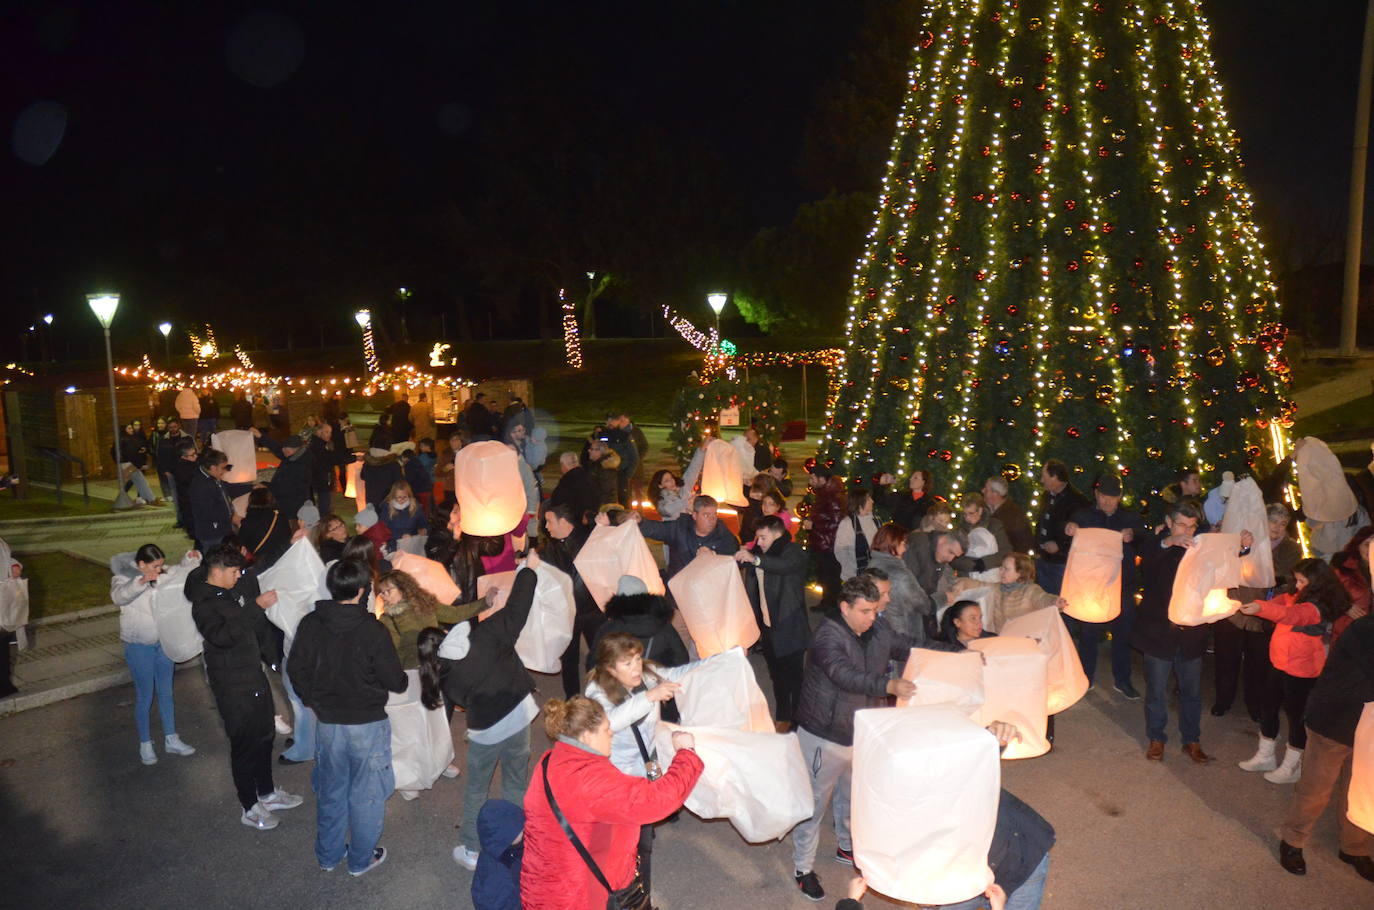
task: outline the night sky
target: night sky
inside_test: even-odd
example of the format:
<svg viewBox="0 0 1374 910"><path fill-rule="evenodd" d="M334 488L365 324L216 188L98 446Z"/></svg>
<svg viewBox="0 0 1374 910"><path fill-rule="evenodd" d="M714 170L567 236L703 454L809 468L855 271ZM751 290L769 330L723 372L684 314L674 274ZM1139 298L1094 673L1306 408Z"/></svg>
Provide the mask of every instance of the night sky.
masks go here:
<svg viewBox="0 0 1374 910"><path fill-rule="evenodd" d="M548 258L567 263L590 250L662 262L661 288L680 283L684 300L719 279L710 251L686 250L685 238L724 250L790 218L797 205L825 194L800 161L809 123L835 80L855 71L865 15L902 0L608 3L461 2L238 4L109 1L8 3L0 15L0 117L7 129L0 180L7 216L0 290L9 324L3 354L19 354L17 336L44 312L56 313L55 350L63 351L63 331L82 337L73 355L86 355L95 331L83 295L104 286L125 294L115 341L126 357L152 347L156 321L205 321L267 345L289 328L301 343L348 342L352 308L384 304L397 286L415 287L412 322L421 341L437 312L458 313L504 337L538 337L529 302L548 296L538 288L565 280L537 255L543 235L566 238ZM1214 49L1271 252L1301 265L1340 257L1363 10L1352 0L1209 0ZM521 200L521 217L500 222L506 199ZM506 261L513 248L537 252Z"/></svg>

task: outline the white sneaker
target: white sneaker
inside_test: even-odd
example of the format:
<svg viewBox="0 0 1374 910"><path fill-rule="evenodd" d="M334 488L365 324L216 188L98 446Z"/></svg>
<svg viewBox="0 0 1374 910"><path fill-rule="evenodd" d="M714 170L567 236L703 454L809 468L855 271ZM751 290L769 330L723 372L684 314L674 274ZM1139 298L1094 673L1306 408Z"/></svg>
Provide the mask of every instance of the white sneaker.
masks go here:
<svg viewBox="0 0 1374 910"><path fill-rule="evenodd" d="M300 806L303 802L303 797L291 794L277 787L272 793L265 796L260 796L258 804L273 812L292 809Z"/></svg>
<svg viewBox="0 0 1374 910"><path fill-rule="evenodd" d="M168 753L183 756L187 756L195 754L196 750L192 747L182 741L176 733L165 736L164 747Z"/></svg>
<svg viewBox="0 0 1374 910"><path fill-rule="evenodd" d="M146 765L151 765L156 764L158 760L154 751L153 745L151 741L145 741L140 743L139 752L142 763Z"/></svg>
<svg viewBox="0 0 1374 910"><path fill-rule="evenodd" d="M356 872L350 870L349 874L353 877L358 877L363 875L385 862L388 854L386 848L380 846L375 848L372 859L368 866L361 870Z"/></svg>
<svg viewBox="0 0 1374 910"><path fill-rule="evenodd" d="M449 779L453 779L459 777L461 773L461 769L454 764L450 763L442 772L442 777Z"/></svg>
<svg viewBox="0 0 1374 910"><path fill-rule="evenodd" d="M280 821L259 801L250 809L243 812L241 818L242 824L260 830L270 830L276 828Z"/></svg>
<svg viewBox="0 0 1374 910"><path fill-rule="evenodd" d="M287 736L291 735L293 731L291 725L287 723L281 715L274 715L274 722L277 735Z"/></svg>
<svg viewBox="0 0 1374 910"><path fill-rule="evenodd" d="M458 864L471 871L476 869L479 853L478 851L470 851L464 844L460 844L454 848L452 855L454 859Z"/></svg>
<svg viewBox="0 0 1374 910"><path fill-rule="evenodd" d="M414 790L401 790L398 791L403 799L407 801L412 801L418 798L418 791Z"/></svg>

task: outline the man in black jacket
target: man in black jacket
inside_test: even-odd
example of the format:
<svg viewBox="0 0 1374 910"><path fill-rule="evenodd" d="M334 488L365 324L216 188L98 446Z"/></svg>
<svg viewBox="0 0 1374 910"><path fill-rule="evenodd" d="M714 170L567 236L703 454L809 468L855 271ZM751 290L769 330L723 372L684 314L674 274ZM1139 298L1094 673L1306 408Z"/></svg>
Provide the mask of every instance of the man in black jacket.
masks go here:
<svg viewBox="0 0 1374 910"><path fill-rule="evenodd" d="M180 442L190 438L182 432L179 419L174 417L166 421L166 431L158 440L154 454L154 460L164 492L169 490L180 515L180 506L176 489L175 466L178 459L178 447Z"/></svg>
<svg viewBox="0 0 1374 910"><path fill-rule="evenodd" d="M1149 744L1145 753L1148 760L1162 761L1168 720L1167 685L1171 673L1176 677L1179 690L1179 730L1185 753L1197 764L1209 764L1213 759L1200 748L1201 692L1201 664L1209 632L1208 625L1182 626L1171 621L1168 614L1178 568L1188 549L1195 545L1194 536L1203 520L1201 509L1191 499L1172 503L1165 520L1167 537L1139 542L1143 588L1131 644L1143 653L1146 685L1145 714ZM1252 542L1248 531L1241 535L1243 556Z"/></svg>
<svg viewBox="0 0 1374 910"><path fill-rule="evenodd" d="M250 482L228 483L222 479L233 467L224 453L212 448L206 448L200 453L197 470L192 477L189 497L193 536L202 554L215 547L233 532L233 498L249 493L256 484Z"/></svg>
<svg viewBox="0 0 1374 910"><path fill-rule="evenodd" d="M270 830L279 824L274 812L299 806L303 799L275 787L272 776L271 752L275 733L273 699L261 664L275 665L281 658L263 610L276 603L276 591L260 593L256 577L242 572L244 561L236 544L225 543L206 553L203 564L189 574L183 591L192 604L192 617L204 641L203 657L210 685L230 743L232 776L242 808L241 823L259 830Z"/></svg>
<svg viewBox="0 0 1374 910"><path fill-rule="evenodd" d="M562 475L547 501L546 509L565 504L570 506L578 524L587 525L590 520L590 516L596 513L601 503L601 495L587 468L581 467L576 452L566 451L561 454L559 459Z"/></svg>
<svg viewBox="0 0 1374 910"><path fill-rule="evenodd" d="M1061 461L1053 458L1045 463L1040 477L1044 491L1036 524L1036 545L1039 551L1036 561L1036 581L1045 592L1057 595L1061 592L1070 541L1065 528L1076 512L1089 506L1087 499L1070 484L1068 467Z"/></svg>
<svg viewBox="0 0 1374 910"><path fill-rule="evenodd" d="M786 733L793 722L802 685L804 661L810 630L805 602L805 590L809 561L806 551L792 540L782 520L775 514L759 518L754 527L754 550L741 548L734 556L742 567L744 583L761 632L763 651L775 697L777 729Z"/></svg>
<svg viewBox="0 0 1374 910"><path fill-rule="evenodd" d="M295 435L288 437L280 443L253 427L252 434L256 440L279 458L279 463L268 486L283 517L295 522L300 508L305 502L310 501L315 472L314 458L301 436Z"/></svg>
<svg viewBox="0 0 1374 910"><path fill-rule="evenodd" d="M385 802L396 785L391 763L391 725L385 711L389 692L404 693L409 683L386 628L366 609L372 579L370 567L358 560L344 559L331 566L325 580L331 599L317 602L315 610L300 620L287 668L295 693L318 716L315 781L317 805L316 861L328 872L347 856L350 875L359 876L385 861L386 849L377 845L383 827Z"/></svg>
<svg viewBox="0 0 1374 910"><path fill-rule="evenodd" d="M1366 615L1352 622L1338 638L1309 697L1306 710L1307 746L1303 758L1301 778L1295 787L1280 840L1279 855L1283 868L1299 876L1307 873L1303 850L1342 778L1342 774L1352 760L1355 733L1367 703L1374 702L1374 616ZM1374 882L1374 835L1349 821L1343 800L1339 800L1339 858L1354 867L1361 876Z"/></svg>
<svg viewBox="0 0 1374 910"><path fill-rule="evenodd" d="M572 580L576 615L572 639L561 659L565 698L582 692L582 675L580 671L580 639L585 639L589 650L593 648L599 628L605 620L605 615L597 606L576 568L575 559L590 535L590 528L578 522L570 506L564 503L545 510L545 527L549 542L542 552L549 564L568 574Z"/></svg>
<svg viewBox="0 0 1374 910"><path fill-rule="evenodd" d="M792 830L794 877L801 892L811 900L821 900L825 894L813 869L819 838L819 826L833 795L838 861L853 865L849 818L854 713L861 708L886 706L888 696L911 697L916 687L909 680L889 678L890 662L905 662L911 651L911 640L898 634L885 622L876 622L880 593L872 580L860 575L844 583L840 588L838 614L828 614L814 634L808 653L797 714L798 735L805 763L811 772L814 803L813 815Z"/></svg>

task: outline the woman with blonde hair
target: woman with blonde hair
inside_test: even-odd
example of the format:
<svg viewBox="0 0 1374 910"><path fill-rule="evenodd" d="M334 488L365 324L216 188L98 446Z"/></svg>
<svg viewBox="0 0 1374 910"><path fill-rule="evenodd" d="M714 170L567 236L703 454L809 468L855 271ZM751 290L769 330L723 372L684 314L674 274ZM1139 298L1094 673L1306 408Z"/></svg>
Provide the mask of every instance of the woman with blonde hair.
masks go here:
<svg viewBox="0 0 1374 910"><path fill-rule="evenodd" d="M523 906L552 910L602 910L612 893L618 893L621 907L648 905L648 892L636 869L636 845L642 826L678 810L704 770L690 733L675 731L672 741L676 754L668 770L656 780L623 774L609 759L613 737L610 720L600 702L576 694L567 700L553 699L545 704L545 730L555 745L539 760L525 798L525 847L521 879Z"/></svg>
<svg viewBox="0 0 1374 910"><path fill-rule="evenodd" d="M596 663L588 678L585 695L601 705L609 716L612 735L610 762L623 773L652 780L662 774L654 744L662 704L673 697L681 688L679 680L705 661L697 661L669 668L645 660L643 642L628 633L618 632L605 635L597 645ZM638 847L641 873L647 894L650 887L650 865L653 837L652 823L663 820L657 817L642 826Z"/></svg>
<svg viewBox="0 0 1374 910"><path fill-rule="evenodd" d="M391 532L391 539L396 546L405 538L426 535L428 528L428 519L409 483L402 480L393 484L385 501L378 506L378 516Z"/></svg>
<svg viewBox="0 0 1374 910"><path fill-rule="evenodd" d="M1025 553L1011 553L1001 563L999 581L990 585L974 579L960 579L953 584L948 593L948 600L951 604L968 598L969 593L981 588L988 591L983 619L988 629L994 632L1003 628L1007 622L1020 616L1051 606L1064 607L1067 603L1061 598L1045 591L1035 582L1036 572L1034 559Z"/></svg>

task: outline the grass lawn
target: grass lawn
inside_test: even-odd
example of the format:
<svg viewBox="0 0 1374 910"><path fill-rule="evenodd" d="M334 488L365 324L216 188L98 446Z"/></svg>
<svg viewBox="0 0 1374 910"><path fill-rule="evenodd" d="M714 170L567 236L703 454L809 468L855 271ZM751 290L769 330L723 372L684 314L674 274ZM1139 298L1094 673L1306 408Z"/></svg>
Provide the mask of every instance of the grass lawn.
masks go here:
<svg viewBox="0 0 1374 910"><path fill-rule="evenodd" d="M1333 433L1348 430L1364 430L1374 424L1374 395L1369 395L1304 418L1300 416L1294 423L1294 437L1313 436L1324 438Z"/></svg>
<svg viewBox="0 0 1374 910"><path fill-rule="evenodd" d="M77 482L75 491L64 485L62 505L58 504L54 491L30 485L27 499L21 500L8 493L0 493L0 522L23 519L74 517L93 515L106 515L111 513L111 501L92 496L89 506L85 505Z"/></svg>
<svg viewBox="0 0 1374 910"><path fill-rule="evenodd" d="M24 565L24 575L30 579L30 618L36 619L110 604L110 574L107 569L86 560L69 556L63 553L51 552L34 554L15 553L15 558Z"/></svg>

